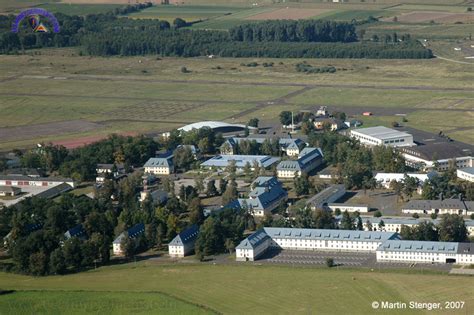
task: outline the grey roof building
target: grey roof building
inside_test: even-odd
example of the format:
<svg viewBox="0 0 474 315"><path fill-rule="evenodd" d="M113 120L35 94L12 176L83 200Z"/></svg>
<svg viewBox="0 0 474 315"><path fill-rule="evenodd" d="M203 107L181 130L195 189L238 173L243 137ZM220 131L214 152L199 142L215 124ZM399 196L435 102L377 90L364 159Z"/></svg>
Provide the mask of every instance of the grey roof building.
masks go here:
<svg viewBox="0 0 474 315"><path fill-rule="evenodd" d="M195 247L195 242L198 237L199 233L199 225L194 224L180 233L170 242L168 246L169 250L169 255L172 257L183 257L193 252Z"/></svg>
<svg viewBox="0 0 474 315"><path fill-rule="evenodd" d="M283 188L280 182L275 177L259 177L253 182L252 186L255 187L249 194L249 198L240 198L229 204L224 208L241 209L246 209L251 212L255 216L264 216L270 213L280 205L280 203L286 200L288 196L287 192Z"/></svg>
<svg viewBox="0 0 474 315"><path fill-rule="evenodd" d="M259 167L267 168L279 161L280 159L276 157L267 156L263 155L218 155L214 157L202 163L201 162L201 167L210 168L214 167L219 168L226 168L231 161L235 161L236 169L243 169L247 163L253 168L254 163L258 163Z"/></svg>
<svg viewBox="0 0 474 315"><path fill-rule="evenodd" d="M239 245L235 248L238 249L255 249L261 244L270 239L271 239L269 235L262 229L260 229L245 239L241 241Z"/></svg>
<svg viewBox="0 0 474 315"><path fill-rule="evenodd" d="M407 213L419 213L432 214L430 213L443 214L447 213L451 214L468 215L474 212L474 201L466 201L459 199L449 198L451 199L435 200L411 200L405 204L402 208L402 212Z"/></svg>
<svg viewBox="0 0 474 315"><path fill-rule="evenodd" d="M438 242L424 241L402 240L388 240L379 246L378 251L387 251L410 252L421 252L444 253L451 253L455 254L458 250L458 243L454 242Z"/></svg>
<svg viewBox="0 0 474 315"><path fill-rule="evenodd" d="M315 168L323 163L323 155L321 149L319 148L305 147L300 153L297 160L288 160L282 161L278 164L277 169L278 177L283 178L293 178L295 175L300 176L302 172L308 173L315 169Z"/></svg>
<svg viewBox="0 0 474 315"><path fill-rule="evenodd" d="M134 240L136 239L145 232L145 226L143 223L139 223L125 231L120 234L113 242L113 251L115 255L118 255L122 253L122 250L121 245L123 240L126 236L127 233L129 238Z"/></svg>
<svg viewBox="0 0 474 315"><path fill-rule="evenodd" d="M344 185L331 185L309 199L307 200L306 204L312 208L313 210L318 209L326 209L329 203L333 203L345 195L346 191Z"/></svg>

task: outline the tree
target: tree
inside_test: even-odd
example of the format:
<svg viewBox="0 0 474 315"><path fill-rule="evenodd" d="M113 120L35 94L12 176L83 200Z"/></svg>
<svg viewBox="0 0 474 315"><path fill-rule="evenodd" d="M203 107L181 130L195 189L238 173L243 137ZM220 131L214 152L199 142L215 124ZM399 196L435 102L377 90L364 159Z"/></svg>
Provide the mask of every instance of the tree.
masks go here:
<svg viewBox="0 0 474 315"><path fill-rule="evenodd" d="M235 245L232 239L228 238L225 241L225 246L226 248L229 252L229 254L232 254L235 249Z"/></svg>
<svg viewBox="0 0 474 315"><path fill-rule="evenodd" d="M222 196L222 204L225 205L226 205L233 201L237 199L238 196L237 185L235 181L236 180L231 180Z"/></svg>
<svg viewBox="0 0 474 315"><path fill-rule="evenodd" d="M120 244L122 252L123 252L125 258L130 259L134 256L136 247L135 240L130 238L128 234L125 231L124 236Z"/></svg>
<svg viewBox="0 0 474 315"><path fill-rule="evenodd" d="M225 193L228 184L227 180L226 180L222 178L221 180L220 178L219 185L219 191L221 195Z"/></svg>
<svg viewBox="0 0 474 315"><path fill-rule="evenodd" d="M188 208L189 210L189 214L190 222L193 224L200 224L204 221L204 217L203 210L201 204L201 200L198 198L193 198L189 204Z"/></svg>
<svg viewBox="0 0 474 315"><path fill-rule="evenodd" d="M198 175L195 179L195 187L199 193L203 193L204 191L205 186L204 185L204 179L202 175Z"/></svg>
<svg viewBox="0 0 474 315"><path fill-rule="evenodd" d="M196 241L196 252L206 256L216 253L222 252L224 246L224 242L221 238L222 234L221 228L220 221L211 216L205 220L203 224L200 228L199 235Z"/></svg>
<svg viewBox="0 0 474 315"><path fill-rule="evenodd" d="M393 179L390 183L390 189L392 189L395 193L397 196L397 203L398 201L401 196L403 201L403 196L402 194L404 185L402 184L404 183L394 180Z"/></svg>
<svg viewBox="0 0 474 315"><path fill-rule="evenodd" d="M48 258L44 252L40 251L32 254L29 259L29 270L33 275L42 276L47 274L48 270Z"/></svg>
<svg viewBox="0 0 474 315"><path fill-rule="evenodd" d="M295 191L297 196L305 195L309 194L309 191L311 187L311 183L309 179L309 177L307 173L303 172L300 177L296 176L294 182Z"/></svg>
<svg viewBox="0 0 474 315"><path fill-rule="evenodd" d="M211 179L207 182L206 193L208 197L216 196L218 193L217 189L215 185L215 180L213 179Z"/></svg>
<svg viewBox="0 0 474 315"><path fill-rule="evenodd" d="M468 237L468 233L463 217L455 214L444 214L442 217L438 227L439 231L439 240L447 242L465 242Z"/></svg>
<svg viewBox="0 0 474 315"><path fill-rule="evenodd" d="M382 217L382 214L380 210L376 210L378 211L375 211L373 216L376 217Z"/></svg>
<svg viewBox="0 0 474 315"><path fill-rule="evenodd" d="M177 235L178 231L178 219L172 212L168 217L166 224L167 224L167 239L170 241Z"/></svg>
<svg viewBox="0 0 474 315"><path fill-rule="evenodd" d="M356 229L362 231L364 230L363 224L362 220L360 216L357 217L357 222Z"/></svg>
<svg viewBox="0 0 474 315"><path fill-rule="evenodd" d="M287 126L291 124L292 120L292 113L289 111L282 111L279 116L280 117L280 121L282 125Z"/></svg>
<svg viewBox="0 0 474 315"><path fill-rule="evenodd" d="M413 194L417 189L419 185L419 181L417 178L405 175L403 181L403 193L409 198L410 198L414 195Z"/></svg>
<svg viewBox="0 0 474 315"><path fill-rule="evenodd" d="M246 177L251 177L252 173L252 171L251 167L250 162L247 161L245 165L244 166L243 171Z"/></svg>
<svg viewBox="0 0 474 315"><path fill-rule="evenodd" d="M366 222L366 226L368 231L372 231L373 229L373 228L372 224L370 220L367 220Z"/></svg>
<svg viewBox="0 0 474 315"><path fill-rule="evenodd" d="M355 219L349 214L347 210L343 212L342 216L341 223L340 222L341 229L348 230L354 230L355 228Z"/></svg>
<svg viewBox="0 0 474 315"><path fill-rule="evenodd" d="M259 119L257 118L253 118L249 120L248 125L248 126L258 128L259 124Z"/></svg>
<svg viewBox="0 0 474 315"><path fill-rule="evenodd" d="M49 267L50 273L55 274L64 274L67 268L63 252L61 248L57 248L52 252L50 256Z"/></svg>
<svg viewBox="0 0 474 315"><path fill-rule="evenodd" d="M81 244L80 240L74 237L67 240L64 244L63 249L64 257L66 264L76 270L80 268L82 263L82 251Z"/></svg>
<svg viewBox="0 0 474 315"><path fill-rule="evenodd" d="M173 22L174 27L177 29L184 27L186 27L188 25L186 21L184 19L180 18L175 18Z"/></svg>
<svg viewBox="0 0 474 315"><path fill-rule="evenodd" d="M378 227L379 225L379 230L382 231L386 230L385 229L385 224L383 220L381 219L379 222Z"/></svg>
<svg viewBox="0 0 474 315"><path fill-rule="evenodd" d="M334 260L333 258L326 258L326 266L330 268L334 266L335 265Z"/></svg>

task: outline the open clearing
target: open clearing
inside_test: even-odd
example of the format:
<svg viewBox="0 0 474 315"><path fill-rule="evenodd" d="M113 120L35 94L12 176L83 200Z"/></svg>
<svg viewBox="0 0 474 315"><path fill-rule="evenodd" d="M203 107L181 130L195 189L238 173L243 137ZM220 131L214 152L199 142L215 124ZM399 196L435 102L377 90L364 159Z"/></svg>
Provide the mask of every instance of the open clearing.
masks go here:
<svg viewBox="0 0 474 315"><path fill-rule="evenodd" d="M0 281L3 289L20 290L20 298L15 299L15 293L0 296L0 314L8 303L21 300L22 290L46 290L37 294L46 296L52 291L52 298L57 294L67 294L72 291L95 291L97 296L105 295L126 290L123 301L129 301L135 292L144 292L142 309L150 307L150 293L159 292L205 306L222 313L243 314L305 314L312 313L367 314L372 312L371 302L375 301L407 301L427 302L465 301L465 309L458 313L465 314L472 313L474 304L474 278L436 274L428 274L386 271L353 270L349 269L305 268L282 266L263 266L239 264L225 265L189 264L159 265L151 261L102 268L79 274L64 276L36 277L0 273ZM389 314L434 313L421 310L416 312L409 310L383 311ZM56 308L55 303L44 303L43 307ZM90 299L96 300L91 296L86 297L84 306L88 307ZM68 309L67 300L61 299L64 311Z"/></svg>
<svg viewBox="0 0 474 315"><path fill-rule="evenodd" d="M366 110L377 111L377 115L387 117L386 126L396 118L394 110L398 108L408 111L445 111L451 115L427 115L429 121L418 127L427 130L450 124L460 128L472 128L472 122L458 117L470 117L464 113L472 112L474 107L474 94L472 87L474 72L466 65L437 60L351 60L311 59L305 61L314 66L334 66L339 70L333 74L305 74L296 72L295 65L303 60L292 59L216 58L157 58L152 56L120 58L101 58L79 57L74 49L41 50L41 55L27 56L0 56L0 128L11 128L9 133L24 125L51 124L48 128L56 132L33 135L19 132L14 141L0 142L1 150L34 145L40 141L60 143L70 146L112 133L131 134L145 133L156 134L200 120L218 120L243 123L256 116L263 121L275 121L282 110L313 109L325 104L356 116ZM54 124L81 120L91 124L95 129L56 129ZM474 143L467 129L453 130L453 139ZM258 62L258 67L241 66L250 62ZM179 70L184 65L192 72L184 74ZM273 67L262 67L262 62L274 62Z"/></svg>
<svg viewBox="0 0 474 315"><path fill-rule="evenodd" d="M304 9L292 8L288 7L288 8L279 9L269 12L262 13L248 17L246 18L249 20L274 20L283 19L292 20L305 19L313 17L330 12L332 10L326 9Z"/></svg>
<svg viewBox="0 0 474 315"><path fill-rule="evenodd" d="M398 22L407 23L417 23L428 22L432 21L442 23L468 22L474 22L474 13L456 13L429 11L415 11L397 16ZM384 20L389 20L388 18Z"/></svg>

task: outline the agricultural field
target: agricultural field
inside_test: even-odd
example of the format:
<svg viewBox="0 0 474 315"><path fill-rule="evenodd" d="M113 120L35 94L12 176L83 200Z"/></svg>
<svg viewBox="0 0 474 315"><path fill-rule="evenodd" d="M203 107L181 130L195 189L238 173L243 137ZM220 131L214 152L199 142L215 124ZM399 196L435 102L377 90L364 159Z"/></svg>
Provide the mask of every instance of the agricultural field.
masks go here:
<svg viewBox="0 0 474 315"><path fill-rule="evenodd" d="M47 10L53 13L61 13L69 15L82 15L104 13L109 12L115 9L124 6L119 4L84 4L62 3L48 3L46 4L42 4L37 7L39 7Z"/></svg>
<svg viewBox="0 0 474 315"><path fill-rule="evenodd" d="M193 264L191 260L186 264L170 264L160 265L150 261L106 267L74 275L37 278L19 275L0 273L0 282L3 290L18 290L12 294L0 295L0 313L11 313L12 308L19 304L28 314L31 309L48 313L88 313L108 307L118 309L114 302L120 299L124 312L149 310L153 307L164 313L176 306L175 313L198 314L215 312L238 314L282 314L335 313L366 314L372 311L371 303L375 300L382 301L415 301L424 302L465 301L467 314L473 310L474 300L474 278L439 274L402 271L381 271L316 268L302 268L281 266L232 264ZM407 310L403 312L386 310L386 314L418 314L428 312ZM46 303L55 299L64 301L66 297L70 303ZM107 302L97 306L98 300ZM172 297L179 297L179 302ZM444 312L433 312L440 315ZM207 308L199 308L196 304Z"/></svg>
<svg viewBox="0 0 474 315"><path fill-rule="evenodd" d="M156 19L172 21L178 17L190 22L199 21L234 14L244 9L236 6L196 6L192 5L182 6L159 6L159 5L128 15L132 18L143 18L150 19L156 18Z"/></svg>

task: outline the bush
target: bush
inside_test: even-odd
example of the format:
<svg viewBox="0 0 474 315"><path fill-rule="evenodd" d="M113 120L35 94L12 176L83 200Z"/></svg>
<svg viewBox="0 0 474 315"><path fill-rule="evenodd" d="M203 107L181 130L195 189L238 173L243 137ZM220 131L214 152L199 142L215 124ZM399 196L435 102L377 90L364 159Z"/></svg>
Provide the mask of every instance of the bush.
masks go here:
<svg viewBox="0 0 474 315"><path fill-rule="evenodd" d="M382 215L381 211L377 210L378 211L375 211L373 216L376 217L381 217Z"/></svg>
<svg viewBox="0 0 474 315"><path fill-rule="evenodd" d="M182 67L181 68L181 73L189 73L192 71L190 71L184 66Z"/></svg>
<svg viewBox="0 0 474 315"><path fill-rule="evenodd" d="M415 213L411 216L414 218L418 219L419 217L420 216L416 213Z"/></svg>
<svg viewBox="0 0 474 315"><path fill-rule="evenodd" d="M330 268L334 266L335 265L334 260L333 258L326 258L326 266Z"/></svg>

